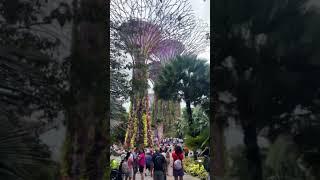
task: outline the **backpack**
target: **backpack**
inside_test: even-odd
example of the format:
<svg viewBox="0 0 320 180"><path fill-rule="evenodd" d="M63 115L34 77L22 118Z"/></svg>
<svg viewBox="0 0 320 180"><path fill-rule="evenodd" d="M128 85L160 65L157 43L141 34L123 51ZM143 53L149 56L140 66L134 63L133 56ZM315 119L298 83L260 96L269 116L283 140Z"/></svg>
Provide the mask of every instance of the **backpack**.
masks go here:
<svg viewBox="0 0 320 180"><path fill-rule="evenodd" d="M163 167L163 163L164 157L160 154L156 156L154 160L154 166L158 167L163 170L164 168Z"/></svg>
<svg viewBox="0 0 320 180"><path fill-rule="evenodd" d="M127 161L123 161L122 164L121 169L122 173L125 173L126 174L130 172L129 168L128 163Z"/></svg>
<svg viewBox="0 0 320 180"><path fill-rule="evenodd" d="M174 168L175 170L179 170L182 169L182 161L180 159L176 159L178 160L174 161Z"/></svg>

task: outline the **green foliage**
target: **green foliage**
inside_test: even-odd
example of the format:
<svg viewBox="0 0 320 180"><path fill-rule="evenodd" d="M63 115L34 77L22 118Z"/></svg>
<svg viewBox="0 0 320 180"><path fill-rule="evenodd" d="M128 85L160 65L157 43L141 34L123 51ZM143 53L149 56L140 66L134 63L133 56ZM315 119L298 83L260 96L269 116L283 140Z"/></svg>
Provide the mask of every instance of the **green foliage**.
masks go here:
<svg viewBox="0 0 320 180"><path fill-rule="evenodd" d="M192 113L193 121L194 121L192 129L196 135L200 134L203 130L209 126L209 118L207 114L204 111L201 106L196 106L196 107L192 109Z"/></svg>
<svg viewBox="0 0 320 180"><path fill-rule="evenodd" d="M185 158L183 162L184 168L185 171L189 174L196 177L201 178L199 179L204 180L208 179L208 173L205 169L203 165L201 164L196 163L195 161L189 158Z"/></svg>
<svg viewBox="0 0 320 180"><path fill-rule="evenodd" d="M130 86L128 78L128 74L124 71L130 68L130 64L126 60L125 52L123 47L118 39L118 35L115 31L111 31L112 37L111 35L112 40L110 42L110 120L111 124L117 124L117 125L121 124L120 130L123 130L122 124L127 122L127 120L124 120L125 110L122 105L129 96L130 90ZM111 127L111 131L117 129L116 127ZM114 135L115 134L122 134L115 131ZM119 138L122 139L122 137L117 136L115 139Z"/></svg>
<svg viewBox="0 0 320 180"><path fill-rule="evenodd" d="M186 103L188 115L188 122L189 126L191 126L193 122L191 108L191 104L195 105L200 104L209 93L209 67L205 60L197 59L196 56L178 56L164 67L158 77L158 79L155 83L154 90L157 95L160 99L169 100L175 100L180 101L182 98ZM192 127L189 127L191 131Z"/></svg>
<svg viewBox="0 0 320 180"><path fill-rule="evenodd" d="M249 178L248 174L249 174L246 156L245 152L245 148L242 146L238 146L232 149L228 153L229 158L228 159L228 167L227 171L226 176L230 178L234 178L236 177L240 179L238 180L246 180Z"/></svg>
<svg viewBox="0 0 320 180"><path fill-rule="evenodd" d="M111 126L110 133L111 137L111 141L114 142L124 142L126 135L127 125L129 116L124 107L121 106L121 111L120 109L118 113L117 111L117 116L112 118L116 118L115 119L111 119L111 123L110 121Z"/></svg>
<svg viewBox="0 0 320 180"><path fill-rule="evenodd" d="M143 141L145 147L146 146L148 145L147 132L148 128L147 127L147 118L146 114L143 114L142 118L143 126L143 133L144 143Z"/></svg>
<svg viewBox="0 0 320 180"><path fill-rule="evenodd" d="M186 120L185 122L185 119L181 117L182 118L180 118L175 122L174 126L176 129L176 136L179 137L183 137L187 135L188 131L188 124Z"/></svg>
<svg viewBox="0 0 320 180"><path fill-rule="evenodd" d="M0 144L0 179L15 180L21 179L22 180L41 180L39 178L50 179L54 179L54 174L53 173L55 166L50 158L50 152L47 146L43 145L38 138L34 136L28 131L14 126L8 121L4 119L1 119L0 135L1 139ZM40 174L35 175L34 172L38 172Z"/></svg>
<svg viewBox="0 0 320 180"><path fill-rule="evenodd" d="M314 19L319 18L319 11L313 7L306 9L307 1L303 0L282 1L276 0L241 0L236 2L231 0L219 0L214 2L214 9L215 15L213 20L215 29L215 50L214 57L216 66L214 71L215 77L215 96L222 92L227 91L235 95L241 122L244 130L248 129L249 119L253 122L251 128L254 130L269 126L270 139L274 140L280 133L292 133L293 137L300 129L296 130L297 124L292 122L290 118L280 116L284 114L291 114L296 105L301 104L306 107L313 106L313 102L318 93L319 86L315 78L319 76L318 67L319 63L320 23ZM248 152L247 156L250 169L250 177L243 179L260 179L262 169L259 161L260 157L255 157L254 150L258 154L259 150L254 141L249 142L249 139L256 139L245 132ZM274 156L275 165L280 166L281 158ZM309 138L298 142L299 147Z"/></svg>
<svg viewBox="0 0 320 180"><path fill-rule="evenodd" d="M3 90L2 97L6 99L0 106L3 116L7 116L12 120L18 120L22 116L28 117L35 111L43 111L42 118L51 121L57 117L57 113L62 109L62 96L68 87L67 83L65 83L68 64L57 59L57 55L60 51L58 49L62 39L62 34L49 32L54 25L50 22L60 19L56 16L53 16L52 13L57 12L63 5L68 12L69 6L63 3L59 3L54 4L43 1L38 0L34 1L6 0L0 1L0 18L1 16L0 29L0 71L2 72L1 85ZM63 13L58 13L64 20L67 15ZM23 104L23 110L21 110L21 104ZM51 11L48 12L49 5ZM49 29L43 30L44 27Z"/></svg>
<svg viewBox="0 0 320 180"><path fill-rule="evenodd" d="M208 95L209 91L209 67L205 60L200 60L193 56L178 56L178 57L166 65L162 70L157 81L156 80L154 89L159 98L169 100L171 99L176 100L184 99L185 101L188 100L196 104L202 101L203 96Z"/></svg>
<svg viewBox="0 0 320 180"><path fill-rule="evenodd" d="M297 145L295 145L292 139L288 136L281 135L277 139L270 147L267 156L265 164L266 164L266 178L269 180L273 179L286 180L297 179L302 180L306 179L305 174L299 167L297 161L298 163L299 154Z"/></svg>
<svg viewBox="0 0 320 180"><path fill-rule="evenodd" d="M185 144L191 149L195 150L203 147L207 145L209 145L209 140L208 142L209 134L210 134L209 131L209 127L206 127L206 128L202 130L200 134L194 137L193 137L189 135L186 136Z"/></svg>
<svg viewBox="0 0 320 180"><path fill-rule="evenodd" d="M135 144L136 136L138 128L138 119L136 118L132 119L134 120L133 125L134 123L133 132L133 136L131 138L131 142L130 140L131 147L135 146Z"/></svg>
<svg viewBox="0 0 320 180"><path fill-rule="evenodd" d="M203 109L202 106L196 106L196 107L192 109L193 122L192 127L189 127L188 122L188 116L185 108L182 109L182 114L179 120L175 122L175 127L179 127L175 129L177 129L177 135L182 136L191 135L192 133L197 136L198 135L202 133L200 132L205 133L202 131L206 131L209 127L209 118L208 116Z"/></svg>

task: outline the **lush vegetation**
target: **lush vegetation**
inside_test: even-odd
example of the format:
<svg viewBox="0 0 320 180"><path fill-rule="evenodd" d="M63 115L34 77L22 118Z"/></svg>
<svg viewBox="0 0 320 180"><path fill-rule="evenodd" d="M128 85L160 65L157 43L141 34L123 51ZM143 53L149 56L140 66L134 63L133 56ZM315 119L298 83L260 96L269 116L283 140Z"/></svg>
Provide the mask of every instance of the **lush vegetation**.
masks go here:
<svg viewBox="0 0 320 180"><path fill-rule="evenodd" d="M193 160L194 159L189 158L185 158L185 160L183 162L185 172L186 172L191 175L199 178L202 180L204 180L208 179L208 172L207 172L202 164L203 163L198 163Z"/></svg>
<svg viewBox="0 0 320 180"><path fill-rule="evenodd" d="M186 110L188 117L188 123L189 129L192 135L195 136L195 132L191 129L194 128L194 121L192 115L191 104L196 105L201 103L209 93L209 67L204 60L197 59L196 56L177 56L174 60L167 64L162 70L157 81L156 81L154 89L157 95L160 99L171 100L179 100L183 99L186 103Z"/></svg>
<svg viewBox="0 0 320 180"><path fill-rule="evenodd" d="M178 127L176 132L176 136L185 138L185 142L186 146L193 150L202 149L209 145L209 119L207 115L204 111L202 107L199 105L192 109L193 122L194 122L190 132L190 129L188 125L188 116L186 112L186 108L185 107L182 111L182 115L178 122L177 120L176 122L176 126L174 127ZM193 136L190 135L193 134Z"/></svg>
<svg viewBox="0 0 320 180"><path fill-rule="evenodd" d="M303 0L282 1L274 0L258 0L240 1L216 0L213 10L215 14L213 22L215 37L214 45L215 49L214 57L216 66L213 70L215 77L215 87L213 97L217 100L215 106L220 107L214 110L214 122L212 127L218 127L213 131L223 133L228 116L240 122L244 135L246 165L248 169L248 180L260 180L264 178L265 165L262 151L258 144L258 135L262 129L266 130L267 137L273 145L278 146L276 140L283 135L288 135L297 148L284 148L286 158L268 157L268 166L275 166L269 171L274 178L279 174L292 172L290 178L300 178L299 171L295 171L295 166L285 167L293 162L300 167L304 174L315 179L319 179L319 143L315 143L314 137L318 134L320 126L318 115L319 85L315 77L319 77L319 45L320 41L319 34L320 30L319 11ZM223 177L227 172L214 170L217 176ZM214 152L216 158L224 159L221 152ZM217 164L216 168L223 163L217 159L213 159ZM273 147L269 147L269 153L273 154ZM221 149L222 144L217 144L216 149ZM302 164L295 160L297 155ZM287 161L286 166L281 165L283 161Z"/></svg>

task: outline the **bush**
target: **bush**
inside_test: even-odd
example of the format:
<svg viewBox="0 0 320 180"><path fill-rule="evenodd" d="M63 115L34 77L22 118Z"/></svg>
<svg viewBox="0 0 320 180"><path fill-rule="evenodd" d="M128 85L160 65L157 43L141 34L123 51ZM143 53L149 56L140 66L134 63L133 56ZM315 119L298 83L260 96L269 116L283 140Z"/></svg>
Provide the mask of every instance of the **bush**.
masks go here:
<svg viewBox="0 0 320 180"><path fill-rule="evenodd" d="M203 165L201 164L196 163L195 161L189 158L185 158L184 163L184 168L185 172L193 176L200 178L202 180L206 180L208 177L208 173L205 169Z"/></svg>

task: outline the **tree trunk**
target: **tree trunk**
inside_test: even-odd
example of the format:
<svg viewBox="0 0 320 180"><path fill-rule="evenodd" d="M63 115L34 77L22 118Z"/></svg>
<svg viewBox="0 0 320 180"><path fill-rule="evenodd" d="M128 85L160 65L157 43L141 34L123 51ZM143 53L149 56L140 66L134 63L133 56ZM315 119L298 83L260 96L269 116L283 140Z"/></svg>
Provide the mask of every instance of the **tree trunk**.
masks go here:
<svg viewBox="0 0 320 180"><path fill-rule="evenodd" d="M257 141L257 130L256 126L257 110L257 106L253 104L256 100L253 96L253 92L257 90L253 88L254 84L249 81L243 81L239 83L241 84L238 90L238 103L239 115L242 127L244 134L244 143L246 147L246 155L248 162L249 180L262 180L262 166L261 161L260 150Z"/></svg>
<svg viewBox="0 0 320 180"><path fill-rule="evenodd" d="M192 128L193 122L192 115L191 102L188 100L186 100L186 109L188 117L189 131L190 131L192 136L194 137L194 132Z"/></svg>
<svg viewBox="0 0 320 180"><path fill-rule="evenodd" d="M132 94L131 98L132 112L131 120L133 121L133 124L137 124L137 127L136 132L131 133L130 130L131 132L133 126L128 125L127 131L128 137L127 139L131 139L129 140L131 141L127 140L127 146L137 145L143 147L144 145L144 131L143 116L146 115L147 111L146 94L147 96L147 86L146 86L148 82L147 79L148 76L144 56L138 53L133 55L135 64L134 65L132 79ZM133 142L136 144L131 144L133 139ZM150 129L147 129L147 133L148 131Z"/></svg>
<svg viewBox="0 0 320 180"><path fill-rule="evenodd" d="M147 141L149 146L151 147L153 146L152 133L150 116L149 101L149 97L147 93L146 104L146 108L147 106L146 110L147 126Z"/></svg>
<svg viewBox="0 0 320 180"><path fill-rule="evenodd" d="M244 142L246 146L246 154L248 162L248 164L249 180L262 180L262 170L261 159L260 150L257 141L257 137L256 126L254 122L255 121L250 121L247 123L243 123L244 138Z"/></svg>
<svg viewBox="0 0 320 180"><path fill-rule="evenodd" d="M225 156L224 149L225 151L224 144L224 134L223 117L221 117L221 115L218 110L219 104L218 96L217 91L213 91L211 88L211 92L213 95L213 97L210 97L210 103L213 107L213 111L210 115L210 119L212 119L212 121L210 121L210 137L211 135L210 142L211 146L210 147L210 157L211 161L210 162L211 166L209 170L211 174L210 178L212 179L219 180L224 178L225 174Z"/></svg>
<svg viewBox="0 0 320 180"><path fill-rule="evenodd" d="M214 121L211 125L212 137L213 138L212 142L213 152L211 156L213 156L213 166L212 166L215 177L224 177L225 167L225 163L224 144L224 138L223 127L219 121L215 120Z"/></svg>
<svg viewBox="0 0 320 180"><path fill-rule="evenodd" d="M143 119L143 114L145 106L144 107L145 103L144 98L140 98L138 103L137 116L138 125L136 141L136 145L138 145L140 147L144 145L144 133L143 129L144 129L143 121L142 117Z"/></svg>
<svg viewBox="0 0 320 180"><path fill-rule="evenodd" d="M72 45L72 54L70 74L71 78L70 97L70 101L66 104L67 114L67 133L71 142L64 156L64 161L70 161L66 163L68 171L64 175L69 177L72 180L79 180L85 178L91 180L102 180L107 164L109 164L107 156L109 153L109 149L107 145L108 139L107 133L109 128L108 122L106 100L107 95L105 90L107 86L108 81L106 80L107 74L105 70L106 60L106 51L105 44L107 35L105 33L106 28L104 23L105 19L105 1L101 0L81 0L78 8L78 2L74 0L74 7L76 19L74 19Z"/></svg>

